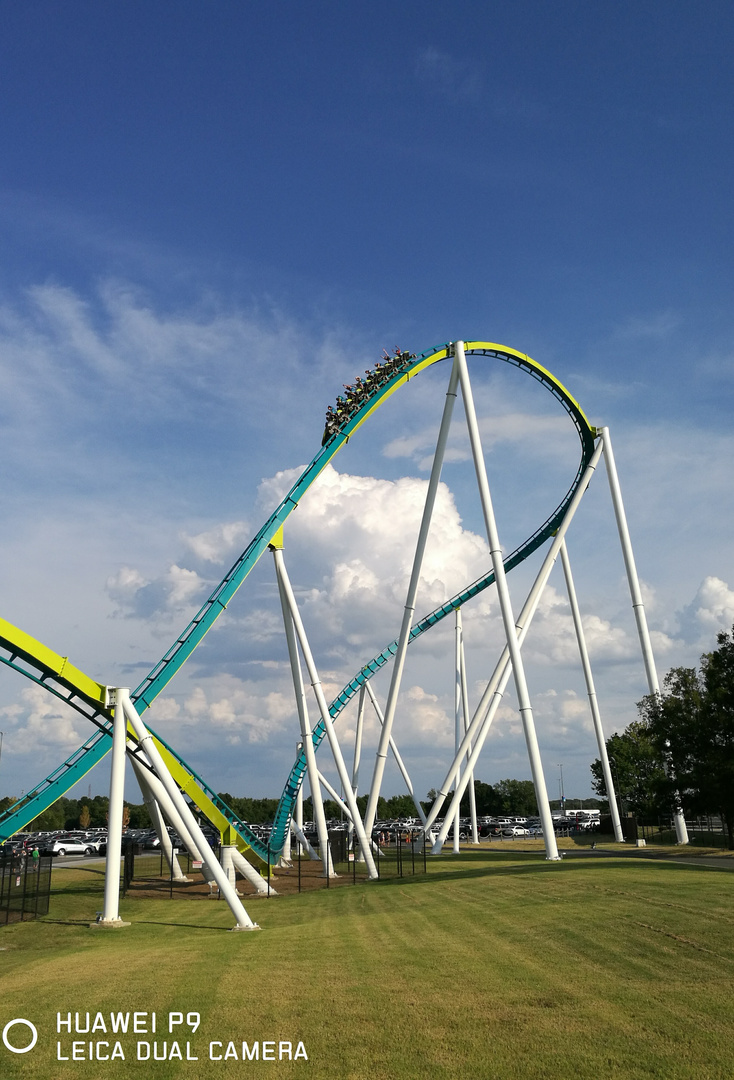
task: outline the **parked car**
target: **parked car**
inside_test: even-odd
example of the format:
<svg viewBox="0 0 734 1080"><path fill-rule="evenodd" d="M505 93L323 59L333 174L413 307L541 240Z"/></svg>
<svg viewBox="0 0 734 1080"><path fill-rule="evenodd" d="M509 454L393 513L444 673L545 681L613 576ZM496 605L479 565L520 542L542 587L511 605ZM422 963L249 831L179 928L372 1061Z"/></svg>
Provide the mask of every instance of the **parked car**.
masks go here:
<svg viewBox="0 0 734 1080"><path fill-rule="evenodd" d="M95 849L89 841L79 839L71 837L58 837L47 843L42 850L42 854L49 854L53 856L78 855L87 855L96 854Z"/></svg>

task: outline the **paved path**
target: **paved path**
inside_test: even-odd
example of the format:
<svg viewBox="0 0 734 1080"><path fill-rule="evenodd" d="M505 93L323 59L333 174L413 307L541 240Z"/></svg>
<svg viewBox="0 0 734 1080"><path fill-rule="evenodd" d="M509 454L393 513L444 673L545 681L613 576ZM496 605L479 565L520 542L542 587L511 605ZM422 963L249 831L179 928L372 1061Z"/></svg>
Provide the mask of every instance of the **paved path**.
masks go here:
<svg viewBox="0 0 734 1080"><path fill-rule="evenodd" d="M631 848L627 850L612 848L597 847L596 849L565 849L562 853L565 858L622 858L641 859L655 861L671 861L680 864L710 867L721 870L734 871L734 854L710 855L703 854L699 855L683 854L676 851L666 851Z"/></svg>

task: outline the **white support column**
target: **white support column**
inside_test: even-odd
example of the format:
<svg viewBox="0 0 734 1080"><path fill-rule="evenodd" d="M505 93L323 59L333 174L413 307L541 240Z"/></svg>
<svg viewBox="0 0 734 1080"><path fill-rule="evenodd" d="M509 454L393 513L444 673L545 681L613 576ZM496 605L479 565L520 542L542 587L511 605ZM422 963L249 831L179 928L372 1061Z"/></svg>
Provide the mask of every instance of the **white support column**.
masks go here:
<svg viewBox="0 0 734 1080"><path fill-rule="evenodd" d="M460 607L456 607L455 612L455 638L454 661L454 689L455 733L455 754L457 757L462 740L462 716L463 712L461 674L461 635L462 631ZM453 854L460 854L460 802L453 819ZM461 771L460 765L456 775L456 783L460 783Z"/></svg>
<svg viewBox="0 0 734 1080"><path fill-rule="evenodd" d="M412 782L406 767L395 742L391 735L389 745L415 807L417 814L424 825L426 821L426 816L422 806L415 794ZM384 717L381 709L373 690L369 680L365 685L380 725L384 725Z"/></svg>
<svg viewBox="0 0 734 1080"><path fill-rule="evenodd" d="M355 735L355 742L352 773L352 788L355 798L357 797L359 780L359 772L361 757L366 689L367 684L363 684L360 688L358 703L358 710ZM350 839L355 827L350 817L349 830Z"/></svg>
<svg viewBox="0 0 734 1080"><path fill-rule="evenodd" d="M300 836L303 836L303 779L300 780L296 797L295 812L294 821L298 828L297 837L299 837L299 844L301 844ZM297 746L297 754L299 754L304 744L300 742ZM315 849L311 848L312 852ZM311 847L310 843L308 846Z"/></svg>
<svg viewBox="0 0 734 1080"><path fill-rule="evenodd" d="M145 753L179 814L185 823L202 856L205 866L219 887L221 896L225 899L236 920L235 930L253 930L258 928L248 915L235 891L231 886L227 876L214 855L180 790L173 779L156 746L153 737L134 708L127 693L122 691L122 702L127 719L133 729L141 747Z"/></svg>
<svg viewBox="0 0 734 1080"><path fill-rule="evenodd" d="M613 451L608 427L604 427L601 432L610 490L626 569L632 604L642 651L650 695L659 695L660 689L642 596L631 543ZM688 844L689 840L685 821L678 794L676 792L674 817L677 841L680 845ZM670 763L666 762L666 771L670 772Z"/></svg>
<svg viewBox="0 0 734 1080"><path fill-rule="evenodd" d="M505 572L502 553L490 493L480 436L462 341L457 341L455 349L468 429L498 595L511 662L520 714L523 725L540 817L543 828L547 860L560 860L557 848L532 711Z"/></svg>
<svg viewBox="0 0 734 1080"><path fill-rule="evenodd" d="M561 558L585 680L592 719L595 731L616 842L624 841L611 772L589 656L566 544L564 539L561 546Z"/></svg>
<svg viewBox="0 0 734 1080"><path fill-rule="evenodd" d="M461 798L470 774L475 767L487 736L495 713L510 677L509 649L506 645L478 705L457 756L451 766L427 818L426 829L431 827L438 816L454 781L459 762L468 752L469 756L463 781L458 786L453 799ZM595 471L602 453L602 443L599 441L553 540L517 621L518 645L522 645L553 567L557 559L561 544ZM453 807L445 814L445 823L434 846L434 852L438 852L445 841ZM472 740L476 740L472 750L468 749Z"/></svg>
<svg viewBox="0 0 734 1080"><path fill-rule="evenodd" d="M232 856L237 850L235 845L228 845L222 844L220 850L220 864L232 889L239 894L236 888L236 875Z"/></svg>
<svg viewBox="0 0 734 1080"><path fill-rule="evenodd" d="M367 838L364 825L360 817L350 780L323 691L321 683L287 572L283 556L282 549L275 549L274 553L277 571L293 622L294 627L316 699L344 794L352 815L355 828L364 857L369 877L376 880L378 874Z"/></svg>
<svg viewBox="0 0 734 1080"><path fill-rule="evenodd" d="M153 794L145 776L145 770L136 763L133 758L133 768L147 809L159 840L160 847L168 865L173 880L179 882L186 882L190 880L181 869L178 858L174 851L173 847L161 809Z"/></svg>
<svg viewBox="0 0 734 1080"><path fill-rule="evenodd" d="M319 770L319 781L329 796L346 816L348 821L352 821L352 815L349 806L335 788L323 774Z"/></svg>
<svg viewBox="0 0 734 1080"><path fill-rule="evenodd" d="M202 855L178 812L172 802L158 776L153 772L145 768L145 764L139 760L140 751L133 752L133 744L128 743L128 755L139 783L142 777L147 785L160 808L165 818L180 838L187 849L192 859L203 862ZM145 757L145 763L150 764Z"/></svg>
<svg viewBox="0 0 734 1080"><path fill-rule="evenodd" d="M319 780L327 793L337 804L350 823L352 820L352 815L349 807L326 777L319 772ZM379 846L372 840L369 841L372 852L379 853ZM364 861L360 858L360 862Z"/></svg>
<svg viewBox="0 0 734 1080"><path fill-rule="evenodd" d="M268 882L234 845L232 845L230 855L231 861L234 869L238 871L249 883L255 886L258 894L263 895L269 895L273 896L278 895L272 884L268 887Z"/></svg>
<svg viewBox="0 0 734 1080"><path fill-rule="evenodd" d="M123 696L130 692L126 689L117 688L115 692L113 727L113 742L111 758L110 787L108 817L108 836L106 856L104 898L102 918L95 924L106 927L118 927L131 925L120 920L119 912L120 870L122 835L126 745L126 722L123 707Z"/></svg>
<svg viewBox="0 0 734 1080"><path fill-rule="evenodd" d="M291 824L291 828L297 839L302 850L306 852L311 860L316 861L320 860L319 855L310 843L303 832L302 827L296 820L292 820Z"/></svg>
<svg viewBox="0 0 734 1080"><path fill-rule="evenodd" d="M291 831L289 827L286 832L283 849L277 865L282 868L287 868L291 866L292 862L291 837Z"/></svg>
<svg viewBox="0 0 734 1080"><path fill-rule="evenodd" d="M463 725L463 735L466 736L469 726L469 712L467 679L463 632L463 626L461 628L460 646L461 650L460 663ZM468 787L470 798L470 814L472 834L472 844L479 844L476 805L476 794L474 784L474 769L469 770ZM471 739L469 740L467 750L467 764L472 752ZM461 610L459 607L458 612L459 621L461 627Z"/></svg>
<svg viewBox="0 0 734 1080"><path fill-rule="evenodd" d="M352 789L356 797L358 791L359 773L361 758L364 716L366 690L368 683L361 685L358 702L358 711L355 736L355 744L352 775Z"/></svg>
<svg viewBox="0 0 734 1080"><path fill-rule="evenodd" d="M416 598L424 554L444 457L457 392L458 378L457 362L454 358L430 477L405 606L386 705L384 722L379 742L365 820L366 831L370 836L374 826L392 729L412 622L414 615Z"/></svg>
<svg viewBox="0 0 734 1080"><path fill-rule="evenodd" d="M314 818L324 870L324 876L335 877L332 863L326 823L313 742L313 735L309 718L304 686L293 621L286 591L283 584L280 569L283 562L282 550L271 544L273 554L293 682L303 747L306 758ZM299 790L300 798L301 828L302 830L302 784Z"/></svg>

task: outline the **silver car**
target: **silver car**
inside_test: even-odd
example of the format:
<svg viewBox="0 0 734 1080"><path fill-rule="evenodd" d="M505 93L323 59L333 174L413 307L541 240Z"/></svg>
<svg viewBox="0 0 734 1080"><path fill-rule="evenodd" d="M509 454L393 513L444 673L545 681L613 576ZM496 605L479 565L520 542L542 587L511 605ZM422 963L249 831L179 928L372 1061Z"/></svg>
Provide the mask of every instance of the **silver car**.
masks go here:
<svg viewBox="0 0 734 1080"><path fill-rule="evenodd" d="M61 837L55 839L43 849L43 853L57 856L72 855L90 855L96 853L95 847L91 842L72 837Z"/></svg>

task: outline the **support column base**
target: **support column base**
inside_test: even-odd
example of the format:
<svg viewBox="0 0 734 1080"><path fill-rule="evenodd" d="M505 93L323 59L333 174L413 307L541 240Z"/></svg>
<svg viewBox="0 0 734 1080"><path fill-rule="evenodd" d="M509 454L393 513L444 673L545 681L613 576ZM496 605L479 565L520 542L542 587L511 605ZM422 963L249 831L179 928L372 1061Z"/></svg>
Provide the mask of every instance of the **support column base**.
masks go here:
<svg viewBox="0 0 734 1080"><path fill-rule="evenodd" d="M90 928L121 928L130 926L131 922L124 921L119 918L114 919L99 919L89 924Z"/></svg>
<svg viewBox="0 0 734 1080"><path fill-rule="evenodd" d="M230 932L240 932L260 930L261 929L258 924L246 925L239 925L239 924L233 927L232 927Z"/></svg>

